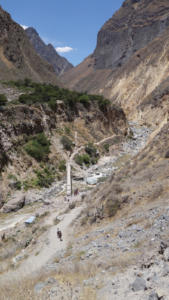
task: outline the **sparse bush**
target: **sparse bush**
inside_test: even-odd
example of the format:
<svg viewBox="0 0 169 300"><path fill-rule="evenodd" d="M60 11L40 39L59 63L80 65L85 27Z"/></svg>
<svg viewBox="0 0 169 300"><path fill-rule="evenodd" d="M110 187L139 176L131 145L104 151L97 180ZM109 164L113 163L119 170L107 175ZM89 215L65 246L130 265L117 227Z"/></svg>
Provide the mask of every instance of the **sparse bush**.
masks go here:
<svg viewBox="0 0 169 300"><path fill-rule="evenodd" d="M105 151L108 152L109 152L109 147L111 146L107 143L103 145Z"/></svg>
<svg viewBox="0 0 169 300"><path fill-rule="evenodd" d="M54 181L55 177L54 172L52 171L47 167L42 170L35 170L35 172L37 176L36 182L35 182L37 187L44 187L48 188Z"/></svg>
<svg viewBox="0 0 169 300"><path fill-rule="evenodd" d="M54 182L55 178L55 174L54 170L53 170L48 167L43 168L45 169L34 170L36 177L30 178L32 179L28 179L24 181L23 182L23 187L25 191L26 191L32 188L41 188L45 187L47 188Z"/></svg>
<svg viewBox="0 0 169 300"><path fill-rule="evenodd" d="M123 189L119 184L114 184L112 187L113 193L114 191L117 195L118 194L122 193Z"/></svg>
<svg viewBox="0 0 169 300"><path fill-rule="evenodd" d="M47 138L44 133L41 133L31 138L27 143L24 148L27 153L38 161L46 161L50 152L50 142Z"/></svg>
<svg viewBox="0 0 169 300"><path fill-rule="evenodd" d="M83 166L84 163L87 167L88 166L90 165L90 156L88 154L84 154L82 155L76 155L75 158L75 162L81 166Z"/></svg>
<svg viewBox="0 0 169 300"><path fill-rule="evenodd" d="M115 215L120 207L120 203L118 199L119 198L116 198L112 199L108 199L105 206L105 211L108 217L112 217L115 216Z"/></svg>
<svg viewBox="0 0 169 300"><path fill-rule="evenodd" d="M71 132L69 127L65 126L64 128L65 134L70 135L70 131Z"/></svg>
<svg viewBox="0 0 169 300"><path fill-rule="evenodd" d="M81 103L86 107L88 107L90 104L90 100L88 95L84 94L83 95L78 98L80 99L78 99L80 103Z"/></svg>
<svg viewBox="0 0 169 300"><path fill-rule="evenodd" d="M86 153L90 156L93 157L97 157L98 155L97 154L97 150L95 146L91 143L89 143L85 148Z"/></svg>
<svg viewBox="0 0 169 300"><path fill-rule="evenodd" d="M18 180L16 176L12 174L10 174L9 173L8 178L10 181L9 185L12 189L13 188L17 190L21 190L22 186L22 184L20 180Z"/></svg>
<svg viewBox="0 0 169 300"><path fill-rule="evenodd" d="M17 180L15 184L15 188L18 190L21 190L22 186L22 185L21 181Z"/></svg>
<svg viewBox="0 0 169 300"><path fill-rule="evenodd" d="M165 155L165 159L166 157L168 160L169 156L169 150L168 150Z"/></svg>
<svg viewBox="0 0 169 300"><path fill-rule="evenodd" d="M59 164L58 168L60 172L62 172L66 171L66 164L65 160L61 160L59 163Z"/></svg>
<svg viewBox="0 0 169 300"><path fill-rule="evenodd" d="M8 101L7 102L7 98L4 94L0 94L0 106L2 106L6 105Z"/></svg>
<svg viewBox="0 0 169 300"><path fill-rule="evenodd" d="M66 136L62 136L61 138L61 142L63 146L64 149L68 151L72 151L73 144L71 140Z"/></svg>

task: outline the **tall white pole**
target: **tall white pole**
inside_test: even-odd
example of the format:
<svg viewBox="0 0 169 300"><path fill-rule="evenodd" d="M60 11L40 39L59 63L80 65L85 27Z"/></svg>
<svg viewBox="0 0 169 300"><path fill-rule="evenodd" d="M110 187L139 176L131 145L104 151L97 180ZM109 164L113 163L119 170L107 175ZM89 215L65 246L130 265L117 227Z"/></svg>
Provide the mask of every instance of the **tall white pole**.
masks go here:
<svg viewBox="0 0 169 300"><path fill-rule="evenodd" d="M71 167L70 160L68 160L67 163L67 197L70 198L71 198L72 194L72 186L71 171Z"/></svg>

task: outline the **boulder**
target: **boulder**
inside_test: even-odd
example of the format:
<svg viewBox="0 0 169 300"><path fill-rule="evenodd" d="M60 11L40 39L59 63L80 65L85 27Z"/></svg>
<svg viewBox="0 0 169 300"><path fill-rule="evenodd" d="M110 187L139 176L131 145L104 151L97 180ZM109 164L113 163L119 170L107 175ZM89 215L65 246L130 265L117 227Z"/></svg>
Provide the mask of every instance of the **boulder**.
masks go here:
<svg viewBox="0 0 169 300"><path fill-rule="evenodd" d="M10 200L6 203L4 205L1 210L1 212L5 213L9 213L15 211L17 211L22 208L25 204L25 195L21 193L22 194L18 194L13 197L14 198Z"/></svg>
<svg viewBox="0 0 169 300"><path fill-rule="evenodd" d="M142 278L141 277L137 277L131 286L132 287L132 291L136 292L141 290L145 290L147 289L146 285L146 281Z"/></svg>
<svg viewBox="0 0 169 300"><path fill-rule="evenodd" d="M149 296L148 300L159 300L160 299L157 293L153 292L149 295Z"/></svg>
<svg viewBox="0 0 169 300"><path fill-rule="evenodd" d="M162 276L164 277L169 275L169 266L165 264L162 272Z"/></svg>
<svg viewBox="0 0 169 300"><path fill-rule="evenodd" d="M165 249L163 256L165 261L169 261L169 247Z"/></svg>
<svg viewBox="0 0 169 300"><path fill-rule="evenodd" d="M28 205L36 202L43 201L43 199L41 195L37 194L36 194L33 192L32 191L28 191L25 196L25 205Z"/></svg>

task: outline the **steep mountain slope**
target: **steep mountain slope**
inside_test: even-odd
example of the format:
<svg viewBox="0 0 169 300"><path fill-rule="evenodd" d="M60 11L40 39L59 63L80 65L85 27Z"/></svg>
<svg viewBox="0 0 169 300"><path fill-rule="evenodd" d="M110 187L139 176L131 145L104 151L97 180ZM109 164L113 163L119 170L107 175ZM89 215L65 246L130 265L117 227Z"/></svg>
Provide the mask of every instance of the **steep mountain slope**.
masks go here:
<svg viewBox="0 0 169 300"><path fill-rule="evenodd" d="M160 85L160 89L162 89L162 82L166 79L168 71L168 52L169 48L168 41L169 19L169 4L167 0L157 1L141 0L143 1L125 1L119 11L103 26L98 35L97 46L93 54L73 70L69 71L63 77L63 81L68 84L70 88L74 88L78 90L83 90L95 93L101 93L113 101L120 103L127 113L133 116L136 111L137 106L140 105L149 94ZM146 113L144 109L142 116Z"/></svg>
<svg viewBox="0 0 169 300"><path fill-rule="evenodd" d="M0 71L0 80L11 80L22 79L25 77L31 78L36 81L42 81L51 82L55 83L60 84L55 74L52 66L45 61L40 58L35 51L23 29L16 23L11 19L10 15L1 8L0 9Z"/></svg>
<svg viewBox="0 0 169 300"><path fill-rule="evenodd" d="M55 49L51 44L46 45L42 40L37 32L34 28L30 27L25 30L25 31L28 37L35 49L38 54L49 63L54 67L55 72L57 75L61 75L65 72L73 68L73 65L69 63L67 59L58 55L58 54Z"/></svg>
<svg viewBox="0 0 169 300"><path fill-rule="evenodd" d="M112 106L106 99L101 99L93 96L85 102L87 95L83 95L63 89L57 87L52 85L34 83L30 81L29 85L26 79L22 84L22 92L17 100L11 101L10 93L6 94L10 101L3 106L1 106L0 113L1 122L0 127L0 173L3 174L2 184L4 185L5 195L10 187L8 183L11 172L15 174L12 178L18 176L24 178L29 186L34 187L34 183L29 178L34 178L35 168L51 167L55 175L55 178L63 176L66 167L65 162L68 156L68 152L72 152L75 146L75 131L78 136L78 142L81 146L84 154L86 145L90 143L92 148L90 155L79 156L79 166L83 164L83 159L87 158L86 164L96 164L98 155L97 150L101 150L101 154L106 151L96 142L104 141L106 137L125 140L128 133L128 123L125 115L122 109L116 106ZM80 151L75 152L71 162L75 164L76 156ZM14 92L17 98L17 83L21 83L21 81L17 81ZM49 145L44 135L50 140ZM25 95L23 89L27 91ZM94 147L94 143L96 143L96 148ZM48 177L50 180L50 173Z"/></svg>

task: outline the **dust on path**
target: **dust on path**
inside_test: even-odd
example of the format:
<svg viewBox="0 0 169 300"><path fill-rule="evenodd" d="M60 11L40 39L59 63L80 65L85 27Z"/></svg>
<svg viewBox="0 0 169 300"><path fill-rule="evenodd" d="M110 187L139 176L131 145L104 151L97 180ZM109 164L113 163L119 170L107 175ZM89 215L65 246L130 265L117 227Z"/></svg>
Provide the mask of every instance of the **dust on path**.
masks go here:
<svg viewBox="0 0 169 300"><path fill-rule="evenodd" d="M48 241L47 245L46 243L41 245L42 249L38 255L32 254L26 259L22 262L18 268L12 271L8 271L8 272L2 275L0 275L0 280L1 284L7 280L14 280L26 277L31 276L35 273L39 272L47 263L50 260L55 256L58 251L60 251L64 250L67 246L70 240L71 236L71 223L77 218L81 211L82 211L83 207L82 206L74 209L69 213L64 215L62 221L57 225L52 226L49 230L48 235ZM63 237L63 241L60 241L57 237L57 230L58 226L61 231Z"/></svg>

